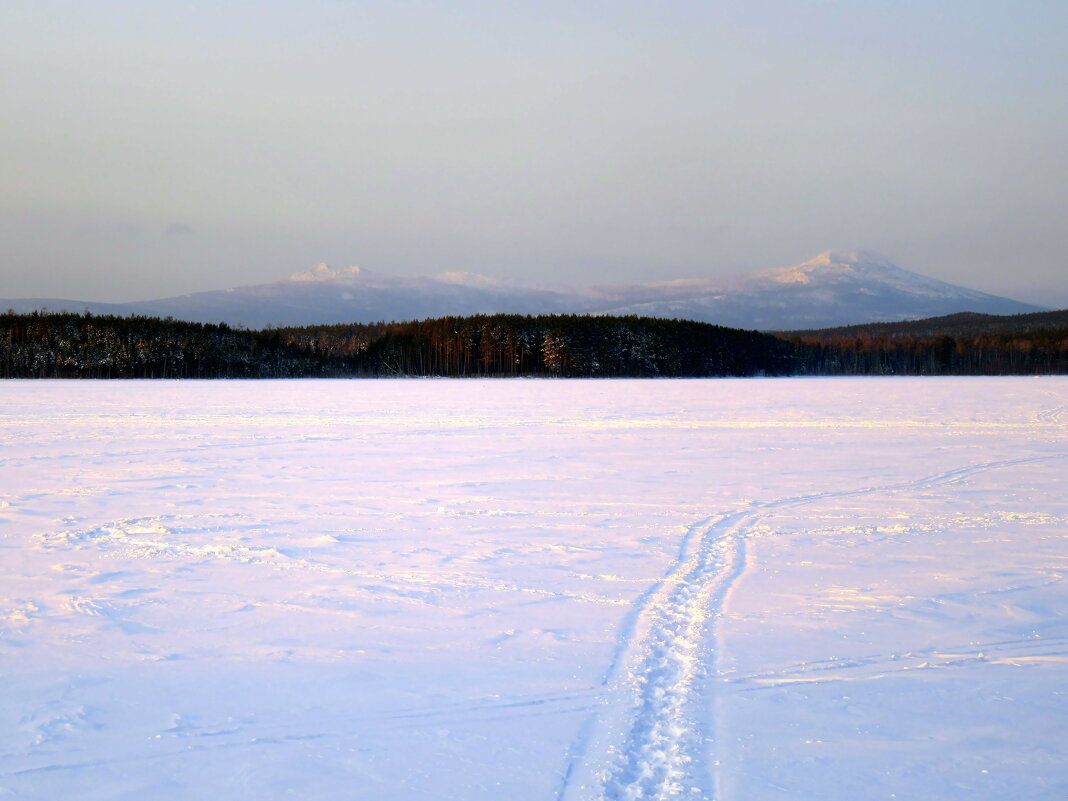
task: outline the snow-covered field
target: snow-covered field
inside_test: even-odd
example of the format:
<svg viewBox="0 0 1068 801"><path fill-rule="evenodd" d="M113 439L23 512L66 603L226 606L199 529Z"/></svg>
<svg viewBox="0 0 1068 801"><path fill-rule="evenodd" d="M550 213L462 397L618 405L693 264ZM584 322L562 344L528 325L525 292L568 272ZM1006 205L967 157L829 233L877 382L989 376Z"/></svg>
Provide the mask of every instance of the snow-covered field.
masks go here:
<svg viewBox="0 0 1068 801"><path fill-rule="evenodd" d="M902 799L1058 799L1068 794L1068 379L926 379L660 381L3 382L0 395L0 799L304 799L719 799L723 801Z"/></svg>

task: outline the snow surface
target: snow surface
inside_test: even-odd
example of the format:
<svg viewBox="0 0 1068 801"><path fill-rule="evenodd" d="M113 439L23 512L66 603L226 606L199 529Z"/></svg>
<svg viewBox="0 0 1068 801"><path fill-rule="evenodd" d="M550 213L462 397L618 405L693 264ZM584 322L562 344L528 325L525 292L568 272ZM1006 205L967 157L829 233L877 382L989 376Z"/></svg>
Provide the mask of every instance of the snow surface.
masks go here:
<svg viewBox="0 0 1068 801"><path fill-rule="evenodd" d="M1068 798L1068 492L1068 378L657 381L1 382L0 396L0 796L22 799L651 799L1059 799Z"/></svg>

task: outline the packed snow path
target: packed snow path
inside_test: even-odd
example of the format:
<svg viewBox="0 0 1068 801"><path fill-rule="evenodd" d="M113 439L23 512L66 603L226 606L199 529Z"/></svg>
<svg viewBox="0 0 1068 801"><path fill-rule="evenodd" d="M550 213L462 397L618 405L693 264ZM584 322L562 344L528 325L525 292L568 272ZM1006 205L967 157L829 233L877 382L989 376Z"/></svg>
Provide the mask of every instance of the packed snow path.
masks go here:
<svg viewBox="0 0 1068 801"><path fill-rule="evenodd" d="M769 511L800 507L815 502L891 493L916 492L964 482L970 477L984 472L1030 463L1065 459L1068 454L973 464L902 484L800 496L753 504L753 511L732 514L694 525L684 537L681 556L663 580L636 604L639 623L622 641L605 683L629 685L637 700L626 719L628 728L621 742L608 744L607 754L588 754L584 741L576 744L571 751L591 761L582 783L573 780L581 772L570 764L558 797L600 798L624 801L682 798L722 799L717 780L720 761L715 758L716 721L709 715L716 705L708 690L708 679L715 673L715 624L731 591L753 565L746 565L746 540ZM618 675L623 660L630 663L622 680ZM1050 412L1039 417L1049 423Z"/></svg>
<svg viewBox="0 0 1068 801"><path fill-rule="evenodd" d="M0 794L21 799L371 799L393 801L438 798L590 801L694 797L722 801L854 801L858 798L1057 799L1068 797L1068 597L1067 380L1025 378L697 381L4 382L0 390Z"/></svg>

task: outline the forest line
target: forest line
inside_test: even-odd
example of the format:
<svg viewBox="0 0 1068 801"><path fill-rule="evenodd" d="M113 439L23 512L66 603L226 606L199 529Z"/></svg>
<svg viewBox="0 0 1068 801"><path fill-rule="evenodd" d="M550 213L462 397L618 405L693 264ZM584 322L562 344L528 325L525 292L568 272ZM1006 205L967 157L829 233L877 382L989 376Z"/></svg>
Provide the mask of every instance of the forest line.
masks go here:
<svg viewBox="0 0 1068 801"><path fill-rule="evenodd" d="M38 312L0 314L0 378L268 378L434 376L460 377L523 376L548 377L721 377L815 375L995 375L1068 373L1068 311L1001 317L965 314L927 320L802 332L760 333L689 321L656 318L566 315L478 315L396 323L348 324L255 330L150 317Z"/></svg>

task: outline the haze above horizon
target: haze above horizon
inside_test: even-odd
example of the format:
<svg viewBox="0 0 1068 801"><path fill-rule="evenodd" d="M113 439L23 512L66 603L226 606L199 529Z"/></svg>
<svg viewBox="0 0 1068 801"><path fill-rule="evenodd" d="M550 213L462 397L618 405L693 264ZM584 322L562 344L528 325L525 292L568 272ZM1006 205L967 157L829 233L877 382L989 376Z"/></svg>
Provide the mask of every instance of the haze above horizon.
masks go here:
<svg viewBox="0 0 1068 801"><path fill-rule="evenodd" d="M759 2L728 9L701 3L548 3L534 9L465 2L450 4L229 3L206 10L175 3L106 2L46 2L0 6L0 95L10 124L0 127L0 295L120 302L280 280L324 261L401 276L463 271L503 278L591 284L718 276L792 265L828 248L867 248L926 276L1046 306L1068 307L1063 221L1068 205L1068 7L1061 3L861 3Z"/></svg>

